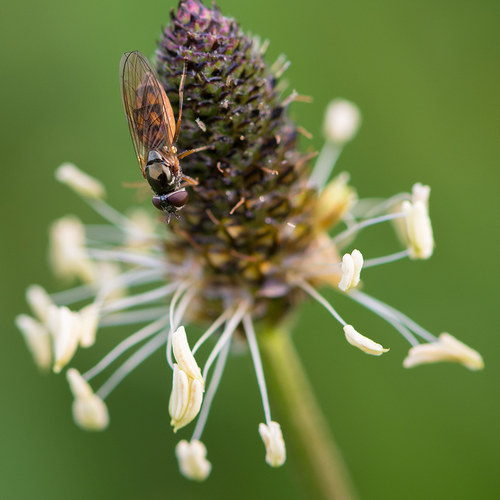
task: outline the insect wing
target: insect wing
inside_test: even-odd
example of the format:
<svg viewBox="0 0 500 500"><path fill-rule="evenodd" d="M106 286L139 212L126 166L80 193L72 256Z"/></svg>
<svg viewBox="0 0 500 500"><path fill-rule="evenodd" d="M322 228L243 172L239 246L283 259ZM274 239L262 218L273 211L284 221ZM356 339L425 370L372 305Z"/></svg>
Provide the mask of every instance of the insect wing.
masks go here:
<svg viewBox="0 0 500 500"><path fill-rule="evenodd" d="M171 105L154 71L145 56L137 51L125 53L122 57L120 67L122 99L132 138L142 172L144 177L149 151L153 150L170 149L175 132L175 122Z"/></svg>

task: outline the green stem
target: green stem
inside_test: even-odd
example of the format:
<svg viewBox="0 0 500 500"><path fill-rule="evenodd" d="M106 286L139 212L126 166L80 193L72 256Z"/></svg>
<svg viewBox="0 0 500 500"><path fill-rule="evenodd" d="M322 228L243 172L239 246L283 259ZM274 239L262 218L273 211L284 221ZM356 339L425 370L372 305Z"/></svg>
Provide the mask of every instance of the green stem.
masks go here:
<svg viewBox="0 0 500 500"><path fill-rule="evenodd" d="M283 328L261 331L259 337L259 344L274 408L278 411L290 461L295 465L297 478L302 482L306 499L351 500L357 497L344 462L314 395L306 374L287 330Z"/></svg>

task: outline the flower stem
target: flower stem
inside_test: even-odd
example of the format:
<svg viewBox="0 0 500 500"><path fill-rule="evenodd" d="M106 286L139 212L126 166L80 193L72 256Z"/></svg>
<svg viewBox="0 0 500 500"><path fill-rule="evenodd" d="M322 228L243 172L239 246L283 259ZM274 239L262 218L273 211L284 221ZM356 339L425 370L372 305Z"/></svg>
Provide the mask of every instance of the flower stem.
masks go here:
<svg viewBox="0 0 500 500"><path fill-rule="evenodd" d="M291 339L290 332L282 326L277 328L262 331L258 338L262 359L266 369L266 377L272 397L273 406L278 411L288 451L288 456L296 470L295 476L301 481L304 489L304 498L331 500L352 500L357 497L341 453L334 440L313 393L308 379Z"/></svg>

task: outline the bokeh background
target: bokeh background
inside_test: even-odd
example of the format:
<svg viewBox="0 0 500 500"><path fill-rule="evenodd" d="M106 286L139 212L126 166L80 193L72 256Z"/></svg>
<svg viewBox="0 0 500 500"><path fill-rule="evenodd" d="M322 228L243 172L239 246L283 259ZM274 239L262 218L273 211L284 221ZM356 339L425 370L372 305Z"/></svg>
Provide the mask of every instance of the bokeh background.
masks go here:
<svg viewBox="0 0 500 500"><path fill-rule="evenodd" d="M433 259L423 262L404 261L364 272L365 290L401 309L437 334L446 330L482 352L487 369L475 374L458 365L435 365L406 370L400 366L409 346L388 325L336 294L328 295L356 328L392 348L382 359L366 356L346 344L342 331L318 304L304 304L294 337L333 432L341 446L362 499L498 498L500 449L499 412L498 249L500 18L500 3L494 0L378 1L219 0L222 11L237 18L246 30L270 39L269 61L284 52L293 62L286 75L292 87L315 98L313 104L293 104L292 113L315 137L304 145L320 148L322 115L330 98L342 96L358 103L365 117L360 133L343 153L337 169L349 171L361 197L386 196L408 189L416 180L432 185L431 210L437 245ZM194 484L179 476L173 450L177 439L190 436L189 430L174 438L168 424L167 407L170 381L161 353L139 368L108 399L113 424L103 434L86 434L73 425L70 414L71 399L64 376L39 376L12 321L16 314L27 310L23 290L33 281L58 290L46 264L47 227L53 219L70 212L91 222L99 220L81 201L53 179L53 170L68 159L107 183L112 203L123 210L133 202L133 191L124 189L121 183L139 178L119 95L118 62L123 51L137 49L152 55L162 26L168 21L173 0L67 2L58 0L2 2L0 16L1 90L1 150L0 215L2 219L1 270L1 437L0 496L6 499L212 499L299 498L290 466L272 470L266 466L257 426L263 419L254 375L247 357L231 358L204 435L214 469L207 483ZM390 231L371 229L358 245L370 258L398 249Z"/></svg>

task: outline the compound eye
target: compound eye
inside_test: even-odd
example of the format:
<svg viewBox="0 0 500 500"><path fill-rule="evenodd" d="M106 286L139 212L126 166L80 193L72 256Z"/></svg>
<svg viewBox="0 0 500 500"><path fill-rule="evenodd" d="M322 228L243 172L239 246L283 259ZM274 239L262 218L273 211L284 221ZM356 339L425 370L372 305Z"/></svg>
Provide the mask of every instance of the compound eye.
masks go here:
<svg viewBox="0 0 500 500"><path fill-rule="evenodd" d="M162 200L160 196L156 196L155 194L152 199L152 203L156 209L157 208L158 210L162 210L163 208Z"/></svg>
<svg viewBox="0 0 500 500"><path fill-rule="evenodd" d="M184 190L179 191L175 192L168 196L168 202L175 207L179 209L183 207L187 202L189 197L187 192Z"/></svg>

